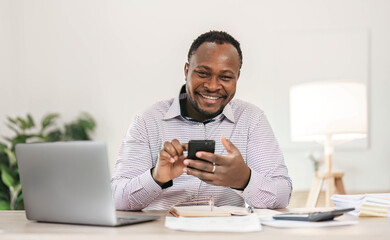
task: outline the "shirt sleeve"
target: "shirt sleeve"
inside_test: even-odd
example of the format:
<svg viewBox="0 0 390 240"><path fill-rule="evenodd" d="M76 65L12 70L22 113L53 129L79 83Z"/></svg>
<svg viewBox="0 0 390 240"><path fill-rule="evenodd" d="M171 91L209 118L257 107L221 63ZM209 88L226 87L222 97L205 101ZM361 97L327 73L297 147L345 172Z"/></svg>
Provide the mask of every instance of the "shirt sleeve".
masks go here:
<svg viewBox="0 0 390 240"><path fill-rule="evenodd" d="M127 132L120 148L111 183L112 192L117 210L139 210L145 208L163 192L162 188L156 183L152 177L150 169L154 167L153 163L145 121L143 120L141 116L137 116Z"/></svg>
<svg viewBox="0 0 390 240"><path fill-rule="evenodd" d="M292 184L278 143L265 115L261 113L260 117L249 130L247 149L247 165L251 170L251 174L249 182L246 188L242 191L235 190L238 194L242 196L249 205L258 208L286 208L289 202L292 189Z"/></svg>

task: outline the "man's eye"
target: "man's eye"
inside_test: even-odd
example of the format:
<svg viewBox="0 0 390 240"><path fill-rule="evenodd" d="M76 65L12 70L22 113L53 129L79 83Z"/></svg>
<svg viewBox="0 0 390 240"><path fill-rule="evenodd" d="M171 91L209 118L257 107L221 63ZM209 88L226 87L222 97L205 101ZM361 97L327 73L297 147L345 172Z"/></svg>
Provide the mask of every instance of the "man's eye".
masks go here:
<svg viewBox="0 0 390 240"><path fill-rule="evenodd" d="M227 81L233 79L233 77L227 76L221 76L221 79Z"/></svg>
<svg viewBox="0 0 390 240"><path fill-rule="evenodd" d="M204 78L208 76L209 75L205 72L200 71L196 71L196 72L200 78L201 77Z"/></svg>

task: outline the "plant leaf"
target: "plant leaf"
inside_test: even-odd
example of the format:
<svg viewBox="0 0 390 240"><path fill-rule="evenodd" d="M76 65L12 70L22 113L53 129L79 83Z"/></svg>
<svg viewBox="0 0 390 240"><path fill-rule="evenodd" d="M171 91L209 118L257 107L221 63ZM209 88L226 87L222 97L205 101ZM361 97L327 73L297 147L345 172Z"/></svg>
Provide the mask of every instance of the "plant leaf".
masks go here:
<svg viewBox="0 0 390 240"><path fill-rule="evenodd" d="M29 114L27 114L27 117L29 128L31 128L35 126L35 123L31 115Z"/></svg>
<svg viewBox="0 0 390 240"><path fill-rule="evenodd" d="M62 140L63 136L63 134L60 129L56 129L48 133L46 137L45 138L46 141L53 142Z"/></svg>
<svg viewBox="0 0 390 240"><path fill-rule="evenodd" d="M15 145L19 143L26 143L27 139L32 137L35 135L29 135L21 134L23 135L19 135L13 138L11 143L12 143L11 151L15 151Z"/></svg>
<svg viewBox="0 0 390 240"><path fill-rule="evenodd" d="M0 210L10 210L10 203L6 201L2 200L0 200Z"/></svg>
<svg viewBox="0 0 390 240"><path fill-rule="evenodd" d="M11 175L8 169L5 165L1 165L1 178L3 182L6 186L11 187L14 185L14 180Z"/></svg>
<svg viewBox="0 0 390 240"><path fill-rule="evenodd" d="M6 154L4 150L9 148L7 146L1 143L0 144L0 164L3 164L7 166L9 165L9 158L7 154ZM0 187L0 191L1 193L1 189ZM1 184L1 180L0 182Z"/></svg>
<svg viewBox="0 0 390 240"><path fill-rule="evenodd" d="M24 208L23 194L21 193L19 193L19 195L16 200L15 203L15 210L23 210Z"/></svg>
<svg viewBox="0 0 390 240"><path fill-rule="evenodd" d="M15 162L17 162L15 153L11 151L7 148L8 149L4 149L4 151L7 155L9 159L10 165L13 166L17 163Z"/></svg>
<svg viewBox="0 0 390 240"><path fill-rule="evenodd" d="M21 183L19 183L15 186L14 190L16 195L20 195L19 194L21 191Z"/></svg>
<svg viewBox="0 0 390 240"><path fill-rule="evenodd" d="M27 121L20 117L17 117L17 119L19 123L19 127L23 130L27 129L29 125L28 125Z"/></svg>
<svg viewBox="0 0 390 240"><path fill-rule="evenodd" d="M86 131L83 127L76 123L73 123L65 125L65 136L67 140L89 140L89 137Z"/></svg>
<svg viewBox="0 0 390 240"><path fill-rule="evenodd" d="M59 114L55 113L50 113L52 114L48 114L44 116L41 122L41 126L42 128L41 132L49 126L54 123L54 120L59 117Z"/></svg>
<svg viewBox="0 0 390 240"><path fill-rule="evenodd" d="M8 189L9 190L7 186L7 189L0 189L1 190L3 191L0 191L0 200L2 200L9 201L10 199L9 193Z"/></svg>
<svg viewBox="0 0 390 240"><path fill-rule="evenodd" d="M12 130L18 135L21 133L13 126L9 124L6 124L8 128Z"/></svg>
<svg viewBox="0 0 390 240"><path fill-rule="evenodd" d="M96 124L92 116L85 112L84 112L80 115L82 116L78 118L78 122L83 128L93 131L96 126Z"/></svg>
<svg viewBox="0 0 390 240"><path fill-rule="evenodd" d="M7 120L12 123L16 125L17 125L17 121L14 119L8 116L7 115Z"/></svg>
<svg viewBox="0 0 390 240"><path fill-rule="evenodd" d="M3 143L0 142L0 153L4 153L4 149L8 149L7 145Z"/></svg>

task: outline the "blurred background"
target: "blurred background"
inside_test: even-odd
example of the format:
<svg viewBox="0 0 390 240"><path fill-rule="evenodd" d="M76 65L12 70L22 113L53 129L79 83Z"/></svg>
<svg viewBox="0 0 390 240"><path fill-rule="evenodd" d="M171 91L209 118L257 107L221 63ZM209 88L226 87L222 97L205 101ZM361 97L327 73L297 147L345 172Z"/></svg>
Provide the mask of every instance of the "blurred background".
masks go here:
<svg viewBox="0 0 390 240"><path fill-rule="evenodd" d="M91 137L95 140L104 140L107 144L110 163L113 170L119 147L126 131L135 115L157 101L175 97L184 81L184 66L190 44L200 34L210 30L225 30L241 42L243 54L243 66L238 84L236 97L254 103L264 110L278 139L293 181L294 190L309 190L313 177L315 162L321 159L322 146L314 143L295 143L290 140L289 90L292 85L306 82L333 79L352 79L367 85L368 117L368 138L336 146L333 169L343 169L346 173L344 180L347 192L357 192L390 191L390 93L390 0L299 0L249 1L206 0L190 1L168 0L163 1L101 0L0 0L0 136L12 136L13 132L5 124L7 117L25 116L29 112L36 120L51 112L59 113L65 122L72 120L82 112L87 112L96 120L96 129Z"/></svg>

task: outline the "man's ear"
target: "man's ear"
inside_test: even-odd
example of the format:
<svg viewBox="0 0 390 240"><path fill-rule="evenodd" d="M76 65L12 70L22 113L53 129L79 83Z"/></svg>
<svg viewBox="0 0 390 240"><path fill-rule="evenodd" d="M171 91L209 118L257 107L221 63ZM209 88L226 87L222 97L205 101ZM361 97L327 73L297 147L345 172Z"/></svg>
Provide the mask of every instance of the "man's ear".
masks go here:
<svg viewBox="0 0 390 240"><path fill-rule="evenodd" d="M184 70L185 77L185 81L187 81L187 77L189 68L189 64L187 63L185 63Z"/></svg>
<svg viewBox="0 0 390 240"><path fill-rule="evenodd" d="M240 76L240 72L239 70L237 77L237 81L238 80Z"/></svg>

